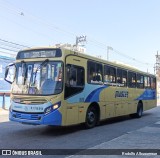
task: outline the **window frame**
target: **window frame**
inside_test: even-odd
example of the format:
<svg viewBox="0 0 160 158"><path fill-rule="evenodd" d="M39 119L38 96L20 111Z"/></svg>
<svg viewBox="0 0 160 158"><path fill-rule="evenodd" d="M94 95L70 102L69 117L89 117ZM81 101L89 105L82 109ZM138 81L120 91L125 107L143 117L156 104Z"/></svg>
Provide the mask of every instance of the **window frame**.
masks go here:
<svg viewBox="0 0 160 158"><path fill-rule="evenodd" d="M144 89L144 75L140 73L137 73L136 78L136 83L137 86L136 87L140 89ZM143 82L142 84L141 80L143 76ZM139 80L141 81L139 82L137 82ZM140 77L141 78L139 78L139 77Z"/></svg>
<svg viewBox="0 0 160 158"><path fill-rule="evenodd" d="M115 84L116 83L117 71L116 67L108 65L105 64L104 67L104 74L103 79L104 77L103 81L104 79L104 84L111 83L111 84ZM107 80L105 79L107 76Z"/></svg>
<svg viewBox="0 0 160 158"><path fill-rule="evenodd" d="M101 84L99 85L103 84L103 78L104 70L103 66L104 67L102 63L97 62L89 60L88 59L87 66L87 83L90 84L99 84L97 85ZM94 71L91 71L91 67L93 70ZM98 68L99 66L99 70Z"/></svg>
<svg viewBox="0 0 160 158"><path fill-rule="evenodd" d="M151 77L147 75L144 75L144 86L146 90L147 88L150 89L151 87ZM147 77L147 83L145 80Z"/></svg>
<svg viewBox="0 0 160 158"><path fill-rule="evenodd" d="M127 87L127 82L128 74L127 70L117 67L116 83L118 84L121 84L122 88L123 87ZM118 77L119 77L121 78L119 80ZM125 83L124 80L124 79L126 79ZM119 75L118 73L120 73L120 76ZM120 80L120 82L117 81ZM121 72L118 72L119 71ZM125 75L124 76L124 74L125 74ZM123 85L124 86L122 86L122 85Z"/></svg>
<svg viewBox="0 0 160 158"><path fill-rule="evenodd" d="M156 77L151 77L151 89L156 89ZM153 82L152 83L152 81L153 81Z"/></svg>
<svg viewBox="0 0 160 158"><path fill-rule="evenodd" d="M127 82L128 88L136 88L136 73L132 71L128 71L128 78ZM135 79L135 82L132 81L134 79L132 77L135 77L134 81ZM131 73L133 75L130 76ZM131 81L130 81L130 77L131 77Z"/></svg>
<svg viewBox="0 0 160 158"><path fill-rule="evenodd" d="M77 94L82 92L84 90L85 84L85 68L81 66L72 64L66 64L65 79L65 90L64 94L65 92L64 97L65 99ZM82 69L83 71L83 75L82 77L83 81L82 85L77 85L71 84L70 80L72 79L70 77L71 73L69 69L69 74L67 69L69 68L71 69L72 68L78 69L76 70L77 72L79 68L79 70ZM75 74L77 75L76 82L78 83L77 81L79 73Z"/></svg>

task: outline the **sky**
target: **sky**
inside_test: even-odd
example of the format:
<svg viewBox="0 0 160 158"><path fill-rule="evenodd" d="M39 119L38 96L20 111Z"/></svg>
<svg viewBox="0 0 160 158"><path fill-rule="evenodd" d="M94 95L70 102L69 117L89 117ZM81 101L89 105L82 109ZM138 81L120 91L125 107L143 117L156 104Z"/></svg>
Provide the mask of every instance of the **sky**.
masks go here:
<svg viewBox="0 0 160 158"><path fill-rule="evenodd" d="M155 56L160 49L160 0L84 0L77 1L73 0L33 0L0 0L0 39L2 39L29 46L50 46L59 43L66 43L75 44L76 36L87 35L87 41L85 44L87 54L95 56L100 56L104 59L107 59L107 48L108 46L113 48L113 50L109 50L109 61L117 61L131 65L143 71L149 71L150 73L154 73L154 65L156 61Z"/></svg>

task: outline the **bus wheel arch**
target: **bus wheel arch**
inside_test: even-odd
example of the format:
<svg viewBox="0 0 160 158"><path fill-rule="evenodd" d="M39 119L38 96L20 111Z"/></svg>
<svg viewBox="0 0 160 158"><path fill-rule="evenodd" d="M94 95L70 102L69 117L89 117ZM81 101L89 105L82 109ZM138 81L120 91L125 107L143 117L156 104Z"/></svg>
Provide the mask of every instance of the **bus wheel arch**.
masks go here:
<svg viewBox="0 0 160 158"><path fill-rule="evenodd" d="M89 128L93 128L95 125L99 123L100 117L100 108L98 103L94 102L90 104L86 112L85 125L85 127L89 129Z"/></svg>

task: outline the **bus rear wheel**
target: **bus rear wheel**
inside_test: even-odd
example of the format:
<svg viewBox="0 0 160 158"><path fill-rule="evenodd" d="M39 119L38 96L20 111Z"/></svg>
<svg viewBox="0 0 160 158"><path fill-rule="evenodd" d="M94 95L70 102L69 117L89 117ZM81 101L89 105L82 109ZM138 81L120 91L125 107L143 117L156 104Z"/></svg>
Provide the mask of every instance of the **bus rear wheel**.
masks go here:
<svg viewBox="0 0 160 158"><path fill-rule="evenodd" d="M133 114L129 115L133 118L141 118L143 113L143 104L142 103L138 103L137 108L137 112Z"/></svg>
<svg viewBox="0 0 160 158"><path fill-rule="evenodd" d="M136 116L137 118L141 118L143 113L143 107L142 103L138 103Z"/></svg>
<svg viewBox="0 0 160 158"><path fill-rule="evenodd" d="M98 115L95 107L94 106L90 106L88 109L86 114L85 127L89 129L89 128L93 128L96 124L98 120Z"/></svg>

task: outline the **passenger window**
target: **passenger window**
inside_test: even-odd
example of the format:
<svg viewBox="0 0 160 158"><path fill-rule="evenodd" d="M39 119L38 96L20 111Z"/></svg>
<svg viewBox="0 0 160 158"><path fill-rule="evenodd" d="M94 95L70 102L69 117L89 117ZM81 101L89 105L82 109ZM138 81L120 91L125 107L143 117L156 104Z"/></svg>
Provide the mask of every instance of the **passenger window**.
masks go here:
<svg viewBox="0 0 160 158"><path fill-rule="evenodd" d="M84 87L84 68L82 67L68 64L66 67L66 74L65 89L65 98L66 98L82 91Z"/></svg>
<svg viewBox="0 0 160 158"><path fill-rule="evenodd" d="M115 83L116 81L116 68L106 65L104 67L104 83L106 84L111 83Z"/></svg>
<svg viewBox="0 0 160 158"><path fill-rule="evenodd" d="M156 78L151 77L151 87L152 89L156 89Z"/></svg>
<svg viewBox="0 0 160 158"><path fill-rule="evenodd" d="M137 88L144 88L144 76L140 74L137 74Z"/></svg>
<svg viewBox="0 0 160 158"><path fill-rule="evenodd" d="M128 87L133 88L137 87L136 86L136 73L130 72L128 72Z"/></svg>
<svg viewBox="0 0 160 158"><path fill-rule="evenodd" d="M102 80L103 82L102 77L103 74L102 71L103 73L102 64L97 63L89 61L88 64L88 83L98 84L102 84L103 83Z"/></svg>
<svg viewBox="0 0 160 158"><path fill-rule="evenodd" d="M127 71L123 70L122 71L122 84L124 84L124 86L127 86Z"/></svg>
<svg viewBox="0 0 160 158"><path fill-rule="evenodd" d="M127 84L127 71L123 70L118 68L117 71L117 83L122 85L119 86L126 86Z"/></svg>
<svg viewBox="0 0 160 158"><path fill-rule="evenodd" d="M145 76L144 78L144 82L145 88L150 88L151 86L151 81L149 76Z"/></svg>
<svg viewBox="0 0 160 158"><path fill-rule="evenodd" d="M121 69L117 69L117 83L121 84L122 82L122 70Z"/></svg>

